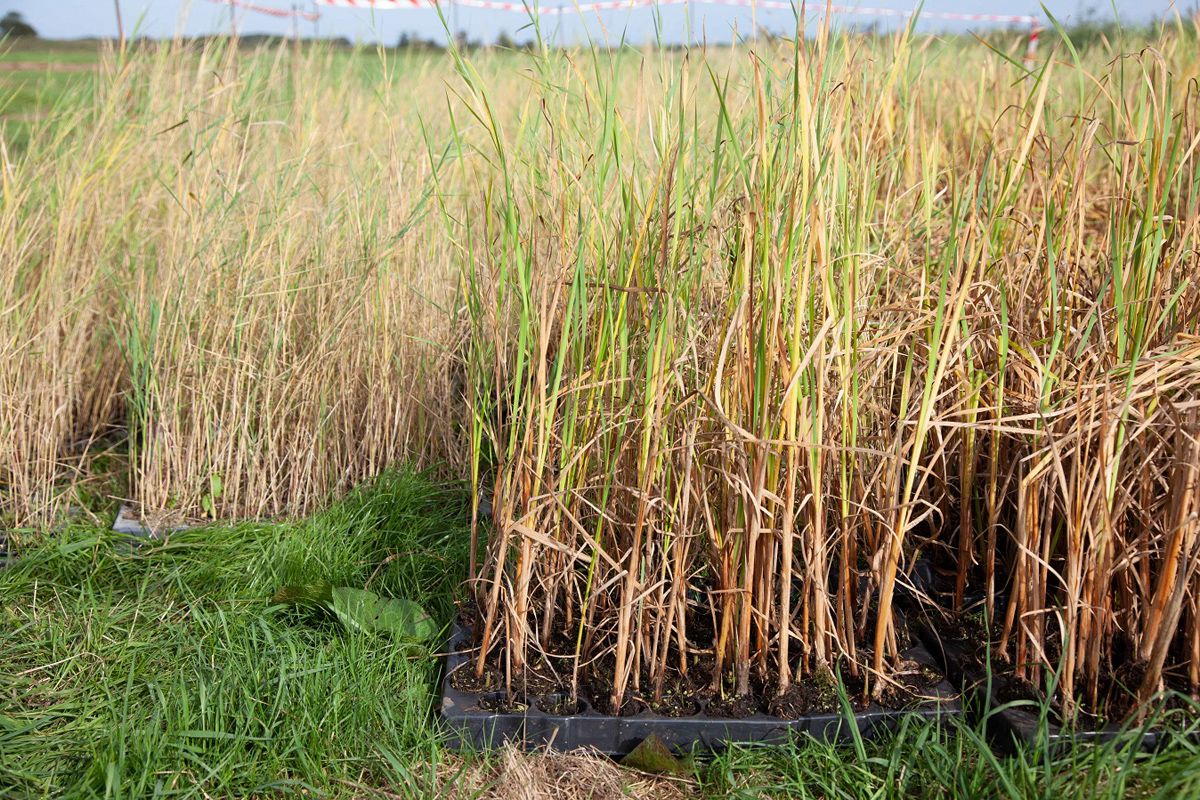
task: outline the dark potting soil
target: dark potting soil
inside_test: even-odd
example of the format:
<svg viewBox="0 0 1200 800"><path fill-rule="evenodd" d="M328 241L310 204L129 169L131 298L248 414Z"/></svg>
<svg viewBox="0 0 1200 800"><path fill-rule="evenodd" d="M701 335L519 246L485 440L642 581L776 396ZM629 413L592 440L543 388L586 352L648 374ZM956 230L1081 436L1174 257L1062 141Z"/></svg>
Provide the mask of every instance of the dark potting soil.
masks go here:
<svg viewBox="0 0 1200 800"><path fill-rule="evenodd" d="M686 671L680 670L678 651L672 646L668 661L671 665L658 692L644 683L639 690L629 688L618 707L613 707L611 695L616 661L611 653L581 667L577 693L571 693L569 669L562 669L577 644L572 631L552 629L544 642L547 654L531 660L523 672L506 680L504 665L498 656L488 662L482 676L477 678L473 663L453 671L449 682L456 690L481 697L504 696L521 705L534 704L548 714L547 708L568 708L574 696L581 706L588 705L597 713L615 717L630 717L648 710L663 717L682 718L703 715L733 720L763 714L788 721L806 716L840 714L839 678L855 714L872 708L893 711L913 710L939 696L938 685L945 687L943 676L932 658L927 665L907 660L893 666L882 696L868 700L861 672L845 662L793 681L785 692L779 693L775 676L756 667L750 674L750 694L738 697L729 684L714 680L715 659L710 648L715 635L709 613L691 615L687 635L698 651L688 657ZM478 648L483 621L477 607L470 602L462 607L457 619L473 648ZM898 649L903 653L918 644L903 614L895 616ZM877 603L870 601L866 610L865 629L873 628ZM798 653L790 663L794 675L801 670ZM859 658L868 664L871 657L869 649L860 649Z"/></svg>
<svg viewBox="0 0 1200 800"><path fill-rule="evenodd" d="M584 674L575 697L560 689L549 695L518 697L499 690L482 694L464 692L455 686L473 682L473 631L457 626L451 629L438 719L452 749L492 748L506 741L528 750L549 747L565 751L584 746L612 756L624 756L653 734L671 749L718 752L734 742L783 743L801 732L827 742L846 742L858 735L870 738L895 727L901 715L915 714L932 721L959 717L962 711L956 690L944 679L919 708L896 711L874 705L847 721L840 705L834 702L830 671L825 680L799 680L784 694L750 676L753 696L725 703L731 713L749 713L745 719L721 718L705 710L722 702L722 696L713 697L712 655L689 659L686 669L660 676L657 688L643 684L640 692L628 692L616 709L602 708L611 691L613 662L602 659L580 666ZM936 663L926 647L918 644L905 654L927 665ZM568 678L570 658L548 658ZM489 662L489 672L497 678L492 688L500 689L499 660ZM835 711L822 713L815 708L824 702ZM520 684L520 676L508 676L509 684ZM772 706L778 717L759 712ZM798 714L801 705L809 708L809 714ZM612 709L628 716L604 714ZM461 674L468 680L454 680Z"/></svg>
<svg viewBox="0 0 1200 800"><path fill-rule="evenodd" d="M486 710L504 714L515 713L522 713L528 709L528 703L514 699L510 699L504 692L485 695L479 699L479 706Z"/></svg>
<svg viewBox="0 0 1200 800"><path fill-rule="evenodd" d="M950 671L961 673L963 678L983 683L990 670L991 701L996 707L1021 701L1047 707L1050 722L1057 726L1064 726L1062 695L1058 693L1048 695L1047 688L1017 674L1015 666L1015 647L1010 645L1004 659L989 651L1000 634L998 622L989 627L980 614L964 614L954 618L936 621L933 627L953 660ZM1138 709L1137 695L1148 667L1147 662L1136 657L1135 650L1123 636L1117 636L1105 649L1098 680L1095 705L1091 701L1089 689L1082 674L1077 674L1075 681L1075 700L1077 712L1071 724L1072 729L1081 732L1098 732L1123 723ZM1164 672L1164 683L1169 693L1155 701L1154 711L1173 711L1176 725L1197 718L1197 709L1182 696L1189 690L1185 677L1167 668ZM1047 656L1052 664L1061 656L1059 642L1049 639ZM1022 709L1023 713L1036 713L1031 709Z"/></svg>
<svg viewBox="0 0 1200 800"><path fill-rule="evenodd" d="M759 705L751 695L743 695L734 697L722 697L716 698L706 706L706 711L710 716L727 719L741 719L756 713L759 709Z"/></svg>
<svg viewBox="0 0 1200 800"><path fill-rule="evenodd" d="M537 708L544 713L557 716L567 716L580 714L584 712L586 708L582 702L572 701L569 695L553 695L540 698L537 702Z"/></svg>
<svg viewBox="0 0 1200 800"><path fill-rule="evenodd" d="M557 678L543 665L530 665L524 673L514 678L511 688L511 696L522 701L526 698L564 694L563 688ZM452 678L452 685L458 690L472 694L487 695L500 693L509 694L503 675L495 666L487 664L482 676L477 676L473 668L457 669Z"/></svg>
<svg viewBox="0 0 1200 800"><path fill-rule="evenodd" d="M701 711L701 705L697 700L694 693L674 689L664 693L660 701L650 703L651 710L660 715L673 718L681 718L696 715Z"/></svg>
<svg viewBox="0 0 1200 800"><path fill-rule="evenodd" d="M834 713L838 707L838 698L833 694L809 683L793 683L782 693L773 698L768 704L767 713L773 716L787 719L812 714Z"/></svg>
<svg viewBox="0 0 1200 800"><path fill-rule="evenodd" d="M503 684L502 675L492 666L486 664L482 676L477 676L475 669L469 665L465 668L459 669L452 675L452 685L457 689L466 693L481 695L499 691Z"/></svg>
<svg viewBox="0 0 1200 800"><path fill-rule="evenodd" d="M619 707L615 707L608 692L602 690L591 693L590 700L593 706L598 712L609 716L622 717L634 716L648 709L648 704L628 691L625 694Z"/></svg>
<svg viewBox="0 0 1200 800"><path fill-rule="evenodd" d="M783 719L840 713L839 677L853 712L860 713L872 706L897 712L916 708L938 694L936 690L945 677L931 665L906 660L894 665L882 696L867 700L861 675L849 669L828 670L793 681L785 692L779 693L775 681L763 681L756 672L750 680L751 692L745 695L714 692L712 655L694 657L687 673L672 672L657 699L647 686L640 693L628 689L619 706L614 708L611 697L614 661L610 654L585 667L579 683L578 697L602 715L627 718L649 710L664 717L685 718L700 714L725 719L743 719L760 713ZM481 678L476 676L474 667L467 665L450 675L451 685L457 690L482 697L480 706L502 713L523 711L532 702L545 713L558 713L584 703L571 700L570 686L541 659L532 662L521 675L512 676L511 695L499 665L488 663ZM901 641L909 645L907 634Z"/></svg>

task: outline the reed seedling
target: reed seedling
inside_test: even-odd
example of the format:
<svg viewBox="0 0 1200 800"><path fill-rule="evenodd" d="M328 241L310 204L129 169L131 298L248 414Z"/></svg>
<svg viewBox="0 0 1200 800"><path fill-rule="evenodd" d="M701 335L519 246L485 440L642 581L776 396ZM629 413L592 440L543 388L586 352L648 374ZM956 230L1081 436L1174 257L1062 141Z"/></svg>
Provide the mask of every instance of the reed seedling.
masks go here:
<svg viewBox="0 0 1200 800"><path fill-rule="evenodd" d="M1195 24L1180 22L1153 42L1061 46L1033 64L977 41L821 32L798 40L674 51L627 48L426 54L161 43L107 58L93 85L31 125L19 156L5 147L0 202L0 484L6 525L46 525L91 475L97 445L127 453L129 492L147 513L219 517L297 515L402 458L472 478L476 497L469 577L478 609L476 674L513 693L554 686L618 714L688 693L712 696L733 714L845 678L856 700L893 696L916 620L983 609L995 662L1038 689L1052 687L1062 717L1134 714L1163 687L1200 692L1198 429L1197 151Z"/></svg>

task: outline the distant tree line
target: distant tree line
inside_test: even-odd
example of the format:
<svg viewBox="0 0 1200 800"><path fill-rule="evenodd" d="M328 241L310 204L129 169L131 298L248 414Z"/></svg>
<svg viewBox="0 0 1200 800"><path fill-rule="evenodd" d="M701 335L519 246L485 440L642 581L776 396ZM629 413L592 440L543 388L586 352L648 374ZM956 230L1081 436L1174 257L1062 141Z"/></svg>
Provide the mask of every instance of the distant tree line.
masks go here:
<svg viewBox="0 0 1200 800"><path fill-rule="evenodd" d="M1111 44L1131 38L1149 40L1171 35L1175 27L1172 23L1162 22L1134 25L1123 25L1114 20L1100 18L1093 9L1064 25L1063 32L1076 48L1083 49L1099 44ZM957 34L977 38L999 49L1004 49L1012 43L1014 36L1022 36L1027 33L1027 26L1015 26L1007 28L996 28L977 33ZM0 38L37 37L37 32L24 18L20 12L10 11L0 18ZM444 51L447 43L429 38L422 38L413 33L403 32L396 44L396 49L418 51ZM850 22L846 27L847 32L868 38L887 36L895 32L876 20L865 22ZM537 49L537 42L532 40L517 44L506 31L500 31L491 47L516 51ZM288 37L271 34L251 34L238 37L245 46L269 45L287 41ZM461 51L479 50L489 46L477 39L469 39L463 30L455 34L455 46ZM757 40L768 41L787 37L760 27ZM356 43L345 37L323 39L328 43L344 47L354 47ZM1043 42L1047 44L1057 38L1057 32L1047 19ZM672 50L687 49L691 44L660 44L661 49ZM198 37L196 39L223 38L219 35L214 37Z"/></svg>
<svg viewBox="0 0 1200 800"><path fill-rule="evenodd" d="M425 39L409 32L405 32L400 35L396 45L397 49L406 50L440 51L445 49L445 43L432 39ZM507 32L501 30L491 47L512 50L531 50L536 48L536 42L532 40L517 45ZM476 50L489 46L477 39L469 39L464 31L459 31L455 36L455 45L460 50Z"/></svg>
<svg viewBox="0 0 1200 800"><path fill-rule="evenodd" d="M19 12L11 11L0 18L0 38L17 37L36 37L38 32L27 22Z"/></svg>

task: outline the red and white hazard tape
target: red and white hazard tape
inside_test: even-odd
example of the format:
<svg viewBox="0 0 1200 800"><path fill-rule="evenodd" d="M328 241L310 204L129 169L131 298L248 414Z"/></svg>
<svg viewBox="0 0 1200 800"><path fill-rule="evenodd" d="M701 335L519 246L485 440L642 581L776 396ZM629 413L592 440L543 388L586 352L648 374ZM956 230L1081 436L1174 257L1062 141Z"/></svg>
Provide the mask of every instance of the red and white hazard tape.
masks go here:
<svg viewBox="0 0 1200 800"><path fill-rule="evenodd" d="M386 9L427 9L435 7L438 3L427 0L317 0L322 4L342 7Z"/></svg>
<svg viewBox="0 0 1200 800"><path fill-rule="evenodd" d="M556 6L544 6L520 2L500 2L496 0L445 0L445 4L453 3L460 6L503 11L535 12L542 15L558 15L575 12L585 12L601 10L629 9L659 5L710 4L792 10L797 4L783 0L603 0ZM1037 17L1030 15L969 14L947 12L915 11L885 8L838 5L813 7L816 12L827 9L831 12L872 16L907 17L917 16L924 19L1013 23L1037 23ZM429 9L439 5L438 0L315 0L320 4L340 7L385 9Z"/></svg>
<svg viewBox="0 0 1200 800"><path fill-rule="evenodd" d="M810 9L819 13L827 9L832 13L909 18L915 16L924 19L959 21L973 21L1019 23L1037 23L1037 17L1028 15L967 14L948 12L939 12L856 6L834 5L824 6L816 5ZM658 0L659 4L685 4L690 1L709 4L789 10L796 8L796 4L782 0Z"/></svg>
<svg viewBox="0 0 1200 800"><path fill-rule="evenodd" d="M289 18L296 17L314 22L320 19L319 13L288 9L283 9L256 5L242 0L212 0L218 4L236 7L281 18Z"/></svg>

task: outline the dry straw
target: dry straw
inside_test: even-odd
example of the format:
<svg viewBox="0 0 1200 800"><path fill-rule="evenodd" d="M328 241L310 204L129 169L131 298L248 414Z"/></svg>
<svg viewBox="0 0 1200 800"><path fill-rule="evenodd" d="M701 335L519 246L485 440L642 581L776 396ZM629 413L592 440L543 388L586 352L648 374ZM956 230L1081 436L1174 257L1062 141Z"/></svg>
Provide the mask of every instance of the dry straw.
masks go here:
<svg viewBox="0 0 1200 800"><path fill-rule="evenodd" d="M485 80L466 68L464 100L487 135L463 164L487 191L457 207L466 225L477 480L494 486L496 514L476 577L482 627L477 673L501 664L512 693L548 671L573 693L604 683L603 708L658 700L699 671L718 695L772 694L837 667L879 698L910 634L895 613L901 595L931 601L929 584L911 580L919 561L943 575L952 611L979 593L995 623L996 657L1035 683L1057 676L1067 717L1081 700L1099 712L1098 689L1116 651L1131 650L1143 699L1163 687L1165 667L1183 668L1196 691L1200 630L1195 611L1198 393L1195 182L1197 131L1187 46L1195 31L1182 29L1136 57L1072 59L1069 49L1028 73L1003 54L896 37L884 41L831 36L759 51L541 62L530 97L498 120Z"/></svg>
<svg viewBox="0 0 1200 800"><path fill-rule="evenodd" d="M222 517L297 514L401 458L436 464L471 479L494 513L479 513L471 576L481 615L479 674L496 665L515 693L534 669L574 692L600 675L609 707L659 699L689 673L721 694L774 693L837 668L881 696L909 635L898 609L905 598L931 599L930 571L952 611L979 597L992 620L996 657L1033 682L1057 678L1065 712L1098 704L1113 652L1130 653L1143 699L1167 684L1200 689L1198 436L1200 397L1196 231L1197 120L1195 26L1183 25L1134 55L1062 49L1031 69L976 42L827 34L793 44L680 51L594 50L366 58L324 48L239 53L220 45L165 44L107 58L94 95L70 98L34 129L23 155L5 150L0 218L0 472L7 518L18 525L48 520L91 480L96 453L126 433L131 494L149 510Z"/></svg>

